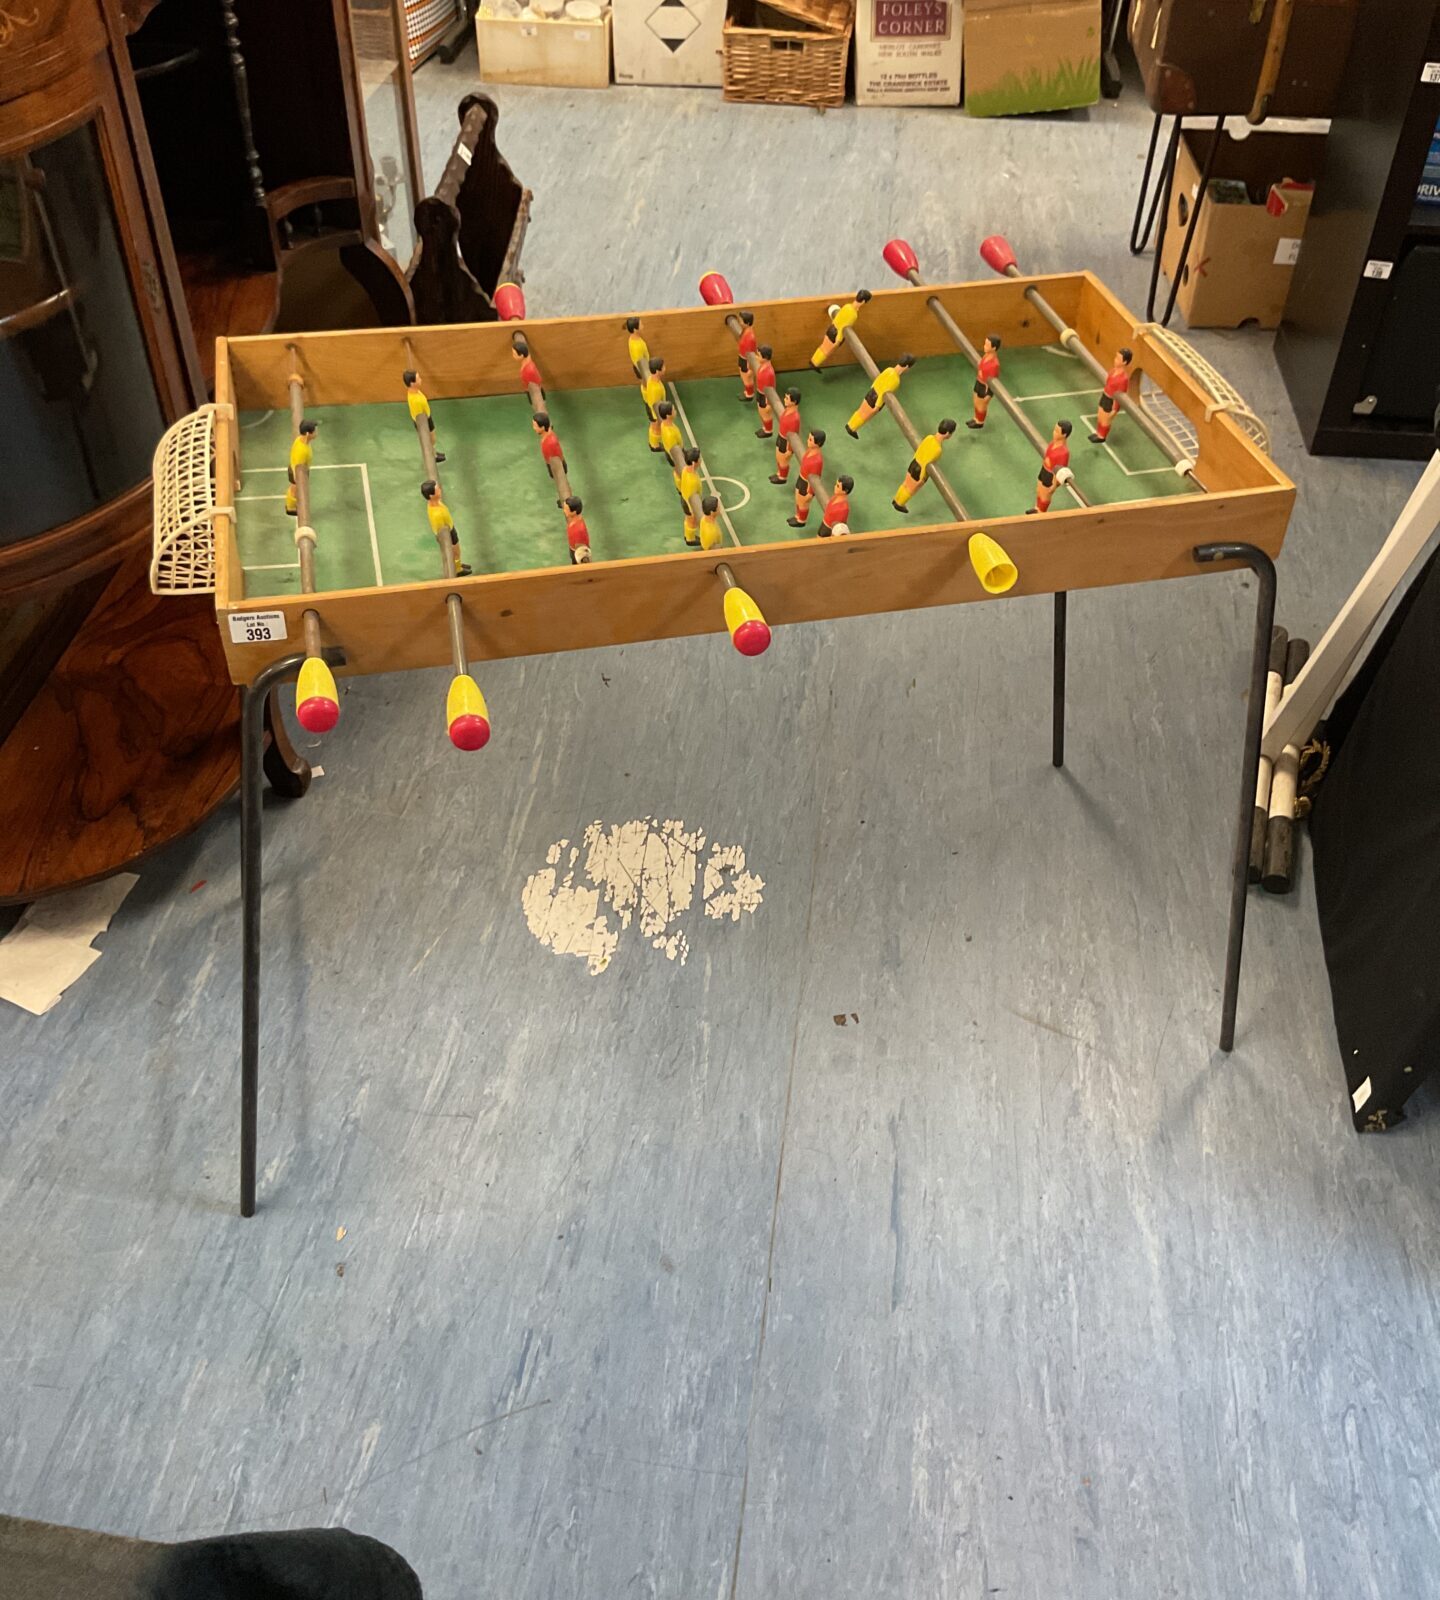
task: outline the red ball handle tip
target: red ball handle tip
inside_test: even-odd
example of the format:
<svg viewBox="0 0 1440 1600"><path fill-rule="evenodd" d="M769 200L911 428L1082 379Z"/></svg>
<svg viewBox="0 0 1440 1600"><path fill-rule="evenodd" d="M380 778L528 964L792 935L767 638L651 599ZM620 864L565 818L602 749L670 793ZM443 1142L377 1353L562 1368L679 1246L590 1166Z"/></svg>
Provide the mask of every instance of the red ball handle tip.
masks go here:
<svg viewBox="0 0 1440 1600"><path fill-rule="evenodd" d="M467 713L456 717L449 727L449 736L453 745L461 750L474 751L481 749L487 744L491 734L490 722L482 716Z"/></svg>
<svg viewBox="0 0 1440 1600"><path fill-rule="evenodd" d="M1007 275L1010 269L1017 266L1016 257L1007 239L999 234L987 238L982 242L979 252L983 260L1000 275Z"/></svg>
<svg viewBox="0 0 1440 1600"><path fill-rule="evenodd" d="M500 319L504 321L518 321L524 319L526 312L525 296L519 285L508 281L498 286L493 297L493 302Z"/></svg>
<svg viewBox="0 0 1440 1600"><path fill-rule="evenodd" d="M699 282L699 292L702 299L707 305L729 305L734 303L733 292L725 277L717 271L709 271L704 274Z"/></svg>
<svg viewBox="0 0 1440 1600"><path fill-rule="evenodd" d="M298 721L306 731L317 734L329 732L336 726L339 716L339 703L325 697L312 697L298 704L296 711Z"/></svg>
<svg viewBox="0 0 1440 1600"><path fill-rule="evenodd" d="M737 627L732 636L734 647L743 655L752 657L763 653L771 644L771 630L763 620L749 620Z"/></svg>
<svg viewBox="0 0 1440 1600"><path fill-rule="evenodd" d="M884 246L883 255L886 264L901 278L907 280L910 272L918 270L918 259L911 245L905 239L893 238Z"/></svg>

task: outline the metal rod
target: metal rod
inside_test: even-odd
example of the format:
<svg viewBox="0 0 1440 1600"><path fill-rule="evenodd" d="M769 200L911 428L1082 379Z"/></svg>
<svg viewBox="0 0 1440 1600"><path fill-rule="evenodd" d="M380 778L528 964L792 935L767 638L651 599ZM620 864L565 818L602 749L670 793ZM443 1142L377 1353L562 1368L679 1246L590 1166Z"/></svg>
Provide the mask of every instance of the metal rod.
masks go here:
<svg viewBox="0 0 1440 1600"><path fill-rule="evenodd" d="M677 445L670 448L666 453L676 475L683 472L685 465L682 448ZM703 516L700 494L696 492L687 497L685 502L698 526ZM651 377L651 373L648 358L642 358L638 364L643 382L648 383ZM564 477L562 472L556 480L558 484Z"/></svg>
<svg viewBox="0 0 1440 1600"><path fill-rule="evenodd" d="M737 581L730 566L726 562L721 562L715 567L716 574L721 580L725 590L738 587Z"/></svg>
<svg viewBox="0 0 1440 1600"><path fill-rule="evenodd" d="M562 506L573 493L564 464L558 458L546 462ZM538 385L526 384L526 391L533 413L546 412L546 402ZM512 335L512 346L524 342L528 346L528 336L517 330ZM646 379L649 375L647 361L644 365Z"/></svg>
<svg viewBox="0 0 1440 1600"><path fill-rule="evenodd" d="M300 571L300 589L303 594L315 594L317 590L315 563L315 536L311 519L309 466L294 469L297 532L296 545ZM293 435L297 435L304 416L304 383L298 371L298 351L293 343L286 346L291 360L288 387ZM322 654L321 626L318 611L308 608L302 615L302 632L306 656L314 657Z"/></svg>
<svg viewBox="0 0 1440 1600"><path fill-rule="evenodd" d="M1219 1048L1226 1053L1233 1049L1247 898L1250 834L1257 780L1269 653L1276 600L1276 577L1273 563L1267 553L1248 543L1216 543L1194 548L1194 560L1203 563L1234 560L1245 562L1257 576L1258 587L1243 749L1239 812L1232 849L1230 905Z"/></svg>
<svg viewBox="0 0 1440 1600"><path fill-rule="evenodd" d="M1157 188L1151 202L1150 211L1144 222L1144 232L1140 232L1160 130L1165 114L1157 111L1154 118L1130 235L1129 250L1132 255L1139 255L1145 248L1153 228L1163 184ZM1167 162L1169 157L1167 146Z"/></svg>
<svg viewBox="0 0 1440 1600"><path fill-rule="evenodd" d="M818 474L801 475L807 478L813 493L818 496L822 510L831 498L831 492L826 488L823 478ZM738 343L743 334L744 328L737 315L730 313L725 316L725 324ZM783 410L783 404L776 388L770 385L765 391L770 407L777 418ZM752 373L758 380L759 358L753 351L746 357ZM803 456L803 443L795 465L800 474L800 460Z"/></svg>
<svg viewBox="0 0 1440 1600"><path fill-rule="evenodd" d="M1219 116L1216 120L1198 185L1190 199L1188 223L1177 260L1164 313L1159 319L1161 326L1167 326L1173 313L1185 267L1224 132L1225 117ZM1168 195L1173 192L1175 161L1173 151L1177 142L1173 141L1167 202L1161 214L1151 272L1146 311L1147 319L1155 322L1155 303L1169 210ZM1178 131L1182 119L1177 118L1176 126Z"/></svg>
<svg viewBox="0 0 1440 1600"><path fill-rule="evenodd" d="M446 599L449 629L455 674L463 676L468 674L468 662L464 639L463 624L463 606L460 596L456 594L449 594Z"/></svg>
<svg viewBox="0 0 1440 1600"><path fill-rule="evenodd" d="M1149 414L1142 403L1128 395L1117 396L1122 411L1133 418L1140 428L1174 465L1188 462L1184 474L1200 493L1206 492L1205 486L1197 476L1194 466L1160 425ZM1073 328L1069 327L1034 285L1026 285L1024 295L1056 331L1062 344L1082 361L1103 382L1108 376L1107 371L1085 345ZM1004 270L1007 277L1018 279L1021 275L1018 265L1012 264Z"/></svg>
<svg viewBox="0 0 1440 1600"><path fill-rule="evenodd" d="M958 522L965 522L971 519L961 500L937 465L931 464L928 474ZM913 450L919 445L920 435L911 422L894 392L883 396L884 406L897 423ZM847 345L869 377L874 381L880 370L852 326L843 330Z"/></svg>
<svg viewBox="0 0 1440 1600"><path fill-rule="evenodd" d="M1054 596L1052 700L1052 765L1058 769L1064 766L1065 724L1065 710L1068 595L1062 591L1057 591Z"/></svg>
<svg viewBox="0 0 1440 1600"><path fill-rule="evenodd" d="M438 481L438 466L435 456L433 433L429 415L421 414L412 419L420 447L424 480ZM413 344L409 338L405 337L403 341L408 371L418 371Z"/></svg>

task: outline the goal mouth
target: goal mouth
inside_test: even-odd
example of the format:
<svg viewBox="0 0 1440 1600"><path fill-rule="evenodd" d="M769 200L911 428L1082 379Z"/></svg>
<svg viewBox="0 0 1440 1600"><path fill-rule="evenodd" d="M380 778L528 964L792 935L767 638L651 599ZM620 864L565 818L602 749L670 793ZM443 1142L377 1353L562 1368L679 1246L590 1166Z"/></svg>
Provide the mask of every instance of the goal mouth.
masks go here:
<svg viewBox="0 0 1440 1600"><path fill-rule="evenodd" d="M208 404L178 420L167 429L156 448L152 463L153 503L153 551L149 574L151 591L157 595L214 593L215 587L215 515L234 515L233 507L215 504L215 418L223 409L228 416L231 408Z"/></svg>
<svg viewBox="0 0 1440 1600"><path fill-rule="evenodd" d="M1269 430L1234 386L1184 338L1167 328L1155 323L1146 323L1138 329L1157 345L1203 389L1208 398L1205 410L1206 422L1220 412L1227 413L1261 451L1270 455ZM1191 421L1169 397L1152 384L1143 389L1143 403L1153 419L1173 440L1184 456L1194 461L1198 452L1198 437Z"/></svg>

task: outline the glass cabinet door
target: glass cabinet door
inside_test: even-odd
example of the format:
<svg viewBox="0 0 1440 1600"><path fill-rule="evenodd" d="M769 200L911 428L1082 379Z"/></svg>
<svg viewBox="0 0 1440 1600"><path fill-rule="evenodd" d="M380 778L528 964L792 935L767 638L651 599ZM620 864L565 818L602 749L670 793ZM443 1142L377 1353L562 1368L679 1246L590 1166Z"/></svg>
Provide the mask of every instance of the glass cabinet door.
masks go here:
<svg viewBox="0 0 1440 1600"><path fill-rule="evenodd" d="M95 125L87 122L47 144L0 160L0 545L18 543L78 518L146 481L163 419Z"/></svg>
<svg viewBox="0 0 1440 1600"><path fill-rule="evenodd" d="M350 0L349 11L366 143L372 170L377 219L382 243L402 268L408 264L416 243L412 215L423 194L412 82L400 0Z"/></svg>

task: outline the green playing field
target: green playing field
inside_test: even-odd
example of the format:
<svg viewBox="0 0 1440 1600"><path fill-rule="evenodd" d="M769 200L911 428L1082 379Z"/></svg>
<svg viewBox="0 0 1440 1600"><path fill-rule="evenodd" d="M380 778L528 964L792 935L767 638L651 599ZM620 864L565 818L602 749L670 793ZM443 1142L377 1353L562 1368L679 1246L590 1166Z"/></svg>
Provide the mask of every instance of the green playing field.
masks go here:
<svg viewBox="0 0 1440 1600"><path fill-rule="evenodd" d="M437 579L439 559L419 492L421 453L401 395L394 403L318 408L310 510L317 533L317 586L322 590ZM532 431L528 400L518 395L433 402L444 496L460 533L463 558L478 572L517 571L567 564L563 522ZM556 434L564 444L572 490L582 496L595 560L682 552L682 519L667 460L647 450L643 406L636 388L551 392L546 399ZM1055 419L1072 419L1071 455L1077 483L1096 504L1174 495L1186 489L1158 449L1123 417L1105 446L1087 441L1099 391L1078 359L1050 345L1004 351L1004 381L1046 437ZM939 465L973 518L1023 513L1032 503L1039 458L997 401L982 432L967 430L974 370L958 356L920 359L902 385L901 402L922 432L947 415L962 424ZM703 466L725 509L726 537L743 546L805 537L787 526L794 493L770 484L774 448L757 438L754 406L741 404L738 376L674 384L682 430L703 449ZM798 386L805 426L826 429L825 482L844 472L854 477L850 524L856 533L903 523L890 504L912 453L892 417L877 414L853 441L843 427L865 390L863 374L848 364L825 372L782 373L778 387ZM291 435L288 413L242 414L243 491L238 497L238 537L249 598L299 592L293 520L284 514L285 467ZM911 520L921 524L951 520L935 486L928 484L911 501ZM819 525L819 505L813 505L809 528Z"/></svg>

